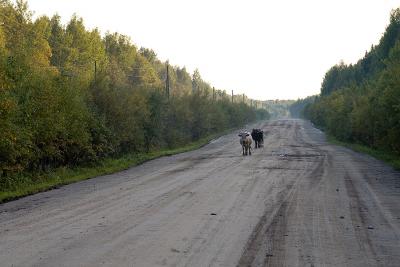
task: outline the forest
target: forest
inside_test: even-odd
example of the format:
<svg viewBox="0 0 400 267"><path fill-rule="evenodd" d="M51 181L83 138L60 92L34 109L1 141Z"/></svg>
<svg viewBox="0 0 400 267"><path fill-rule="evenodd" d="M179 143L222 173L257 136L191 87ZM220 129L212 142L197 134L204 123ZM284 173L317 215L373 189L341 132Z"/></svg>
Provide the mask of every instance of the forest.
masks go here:
<svg viewBox="0 0 400 267"><path fill-rule="evenodd" d="M290 117L289 108L293 105L295 101L293 100L281 100L275 99L277 100L268 100L262 101L263 106L265 107L270 115L271 119L284 118Z"/></svg>
<svg viewBox="0 0 400 267"><path fill-rule="evenodd" d="M400 9L394 9L390 15L390 21L378 44L374 46L355 64L346 65L342 62L334 66L326 73L321 86L321 93L317 96L297 101L291 108L292 113L303 116L341 141L356 143L391 153L400 156Z"/></svg>
<svg viewBox="0 0 400 267"><path fill-rule="evenodd" d="M203 80L198 70L190 75L185 67L172 66L158 59L154 50L138 47L126 35L108 32L102 35L98 29L87 30L81 17L73 16L65 26L58 15L51 17L42 16L34 19L26 1L0 0L0 187L5 187L14 174L45 171L62 166L72 167L96 163L100 159L132 153L146 152L166 148L178 147L209 135L237 127L256 120L268 118L269 114L265 109L258 109L254 102L243 95L234 96L222 90L215 89Z"/></svg>
<svg viewBox="0 0 400 267"><path fill-rule="evenodd" d="M311 96L310 96L303 99L299 99L291 103L288 108L288 111L291 117L296 118L305 118L305 113L304 115L305 107L307 106L315 101L315 95Z"/></svg>

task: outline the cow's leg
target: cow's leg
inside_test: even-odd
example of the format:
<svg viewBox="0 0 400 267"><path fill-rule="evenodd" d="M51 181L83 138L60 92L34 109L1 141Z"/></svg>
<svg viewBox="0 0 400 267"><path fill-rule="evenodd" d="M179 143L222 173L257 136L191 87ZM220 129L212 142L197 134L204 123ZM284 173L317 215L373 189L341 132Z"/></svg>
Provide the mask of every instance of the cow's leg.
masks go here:
<svg viewBox="0 0 400 267"><path fill-rule="evenodd" d="M245 153L245 146L243 144L242 147L243 153L242 153L244 157Z"/></svg>
<svg viewBox="0 0 400 267"><path fill-rule="evenodd" d="M251 155L251 145L249 145L249 155Z"/></svg>

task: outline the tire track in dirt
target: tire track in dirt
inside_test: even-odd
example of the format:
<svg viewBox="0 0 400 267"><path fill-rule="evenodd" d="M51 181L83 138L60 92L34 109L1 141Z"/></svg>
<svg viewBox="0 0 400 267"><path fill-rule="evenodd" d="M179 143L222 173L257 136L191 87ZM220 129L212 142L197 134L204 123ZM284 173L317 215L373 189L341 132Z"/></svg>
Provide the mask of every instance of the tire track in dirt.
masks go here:
<svg viewBox="0 0 400 267"><path fill-rule="evenodd" d="M400 190L396 190L400 175L376 160L341 147L333 146L326 143L321 132L310 126L308 122L294 123L295 132L286 145L286 152L293 148L292 154L288 153L287 161L307 161L312 165L306 166L313 171L301 175L290 190L285 191L281 202L273 212L267 210L250 237L240 260L237 266L397 266L400 261L400 221L395 219L400 215Z"/></svg>
<svg viewBox="0 0 400 267"><path fill-rule="evenodd" d="M282 191L277 205L273 211L265 211L262 217L251 235L240 260L237 266L269 266L272 264L271 259L273 256L274 262L279 262L284 258L284 254L280 253L284 248L286 230L286 223L287 215L292 208L293 202L297 193L298 185L303 180L312 177L320 177L323 170L324 161L321 151L309 145L311 152L307 151L307 153L303 150L304 144L298 137L299 126L295 124L294 138L295 144L286 145L288 150L292 150L290 154L285 155L281 160L286 160L288 165L294 162L300 162L296 165L301 165L305 171L298 175L297 179L286 187L286 190ZM310 166L304 167L303 160L307 160L311 158L319 158L322 157L322 160L317 160ZM310 187L314 187L319 181L319 179L309 179Z"/></svg>

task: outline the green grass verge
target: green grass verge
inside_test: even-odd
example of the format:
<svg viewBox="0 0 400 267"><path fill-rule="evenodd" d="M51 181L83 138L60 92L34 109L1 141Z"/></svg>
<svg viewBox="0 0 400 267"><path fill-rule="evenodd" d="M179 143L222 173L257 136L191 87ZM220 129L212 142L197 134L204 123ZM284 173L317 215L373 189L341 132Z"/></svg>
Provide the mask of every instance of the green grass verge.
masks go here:
<svg viewBox="0 0 400 267"><path fill-rule="evenodd" d="M9 177L9 186L5 189L0 189L0 203L6 202L12 200L25 196L41 192L60 187L60 186L88 179L98 176L114 173L140 164L150 160L164 156L168 156L197 149L207 144L215 138L223 135L230 131L225 131L225 132L208 136L185 146L173 149L167 149L145 153L128 154L118 158L108 158L102 160L92 167L61 168L55 169L49 173L35 174L21 174L17 176Z"/></svg>
<svg viewBox="0 0 400 267"><path fill-rule="evenodd" d="M327 140L331 143L337 145L343 146L351 149L355 151L367 154L373 157L381 160L385 162L392 167L397 170L400 170L400 158L399 156L386 151L378 150L361 144L345 142L337 140L334 136L330 135L327 135Z"/></svg>

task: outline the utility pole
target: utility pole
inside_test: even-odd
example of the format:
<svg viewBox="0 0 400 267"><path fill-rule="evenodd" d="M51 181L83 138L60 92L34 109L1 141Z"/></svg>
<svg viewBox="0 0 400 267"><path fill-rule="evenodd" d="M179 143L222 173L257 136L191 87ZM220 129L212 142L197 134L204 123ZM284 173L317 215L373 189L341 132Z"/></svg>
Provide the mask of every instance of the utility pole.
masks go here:
<svg viewBox="0 0 400 267"><path fill-rule="evenodd" d="M96 84L97 80L97 62L95 59L94 64L94 74L95 78L94 79Z"/></svg>
<svg viewBox="0 0 400 267"><path fill-rule="evenodd" d="M215 87L213 87L213 101L217 100L216 99L215 92Z"/></svg>
<svg viewBox="0 0 400 267"><path fill-rule="evenodd" d="M169 78L169 63L170 62L166 61L166 94L169 100L170 91Z"/></svg>
<svg viewBox="0 0 400 267"><path fill-rule="evenodd" d="M233 96L233 91L232 89L231 101L233 104L233 100L234 94Z"/></svg>

